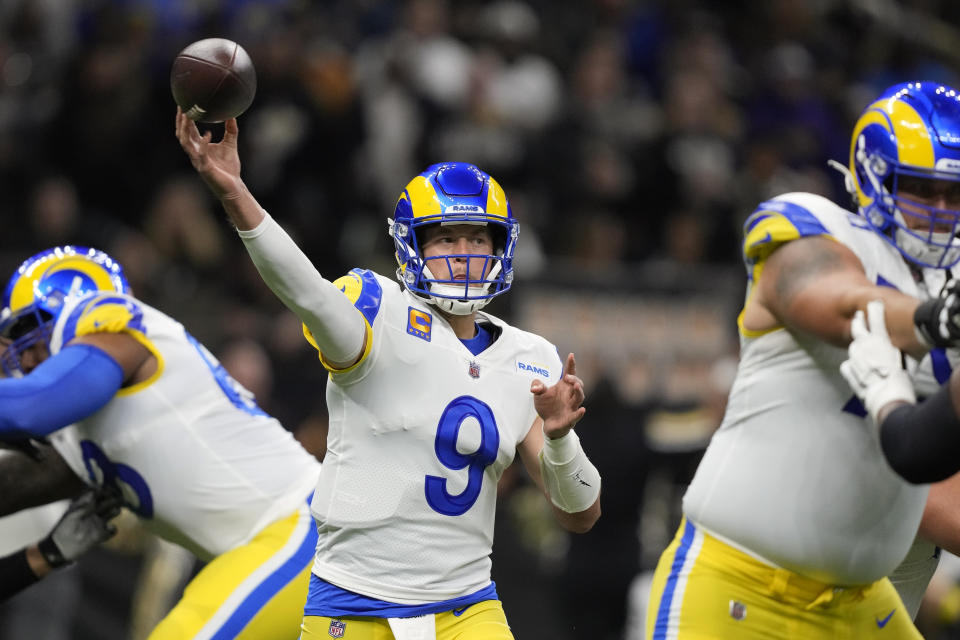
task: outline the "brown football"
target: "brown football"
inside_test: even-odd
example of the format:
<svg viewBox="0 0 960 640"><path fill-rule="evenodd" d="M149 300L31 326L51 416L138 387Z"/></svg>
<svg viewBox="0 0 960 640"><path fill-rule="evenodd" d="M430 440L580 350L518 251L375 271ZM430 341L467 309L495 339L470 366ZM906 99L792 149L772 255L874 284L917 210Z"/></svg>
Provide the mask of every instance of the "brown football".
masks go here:
<svg viewBox="0 0 960 640"><path fill-rule="evenodd" d="M256 74L250 57L240 45L228 39L208 38L190 44L177 55L172 66L170 80L172 93L175 101L187 116L196 121L208 123L220 122L240 115L251 105L256 91Z"/></svg>

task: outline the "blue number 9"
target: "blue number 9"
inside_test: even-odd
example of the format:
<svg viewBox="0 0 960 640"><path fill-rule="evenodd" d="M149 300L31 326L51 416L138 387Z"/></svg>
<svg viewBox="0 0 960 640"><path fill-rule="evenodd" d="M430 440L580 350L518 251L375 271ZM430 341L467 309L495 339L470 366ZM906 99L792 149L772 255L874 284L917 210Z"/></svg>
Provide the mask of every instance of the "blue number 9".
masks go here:
<svg viewBox="0 0 960 640"><path fill-rule="evenodd" d="M425 482L426 499L431 508L444 515L453 516L461 515L471 508L479 497L485 469L495 461L499 448L499 433L493 413L488 405L474 397L460 396L447 405L439 421L435 442L435 453L444 466L453 470L459 470L469 466L468 484L460 494L452 495L446 490L447 479L427 474ZM465 419L474 417L480 425L481 440L477 451L466 455L458 452L456 446L460 429Z"/></svg>
<svg viewBox="0 0 960 640"><path fill-rule="evenodd" d="M95 484L101 486L112 486L118 489L123 497L124 504L132 511L144 518L149 519L153 517L153 500L151 491L142 475L130 466L110 460L102 450L94 442L87 440L82 440L80 444L85 466L91 481Z"/></svg>

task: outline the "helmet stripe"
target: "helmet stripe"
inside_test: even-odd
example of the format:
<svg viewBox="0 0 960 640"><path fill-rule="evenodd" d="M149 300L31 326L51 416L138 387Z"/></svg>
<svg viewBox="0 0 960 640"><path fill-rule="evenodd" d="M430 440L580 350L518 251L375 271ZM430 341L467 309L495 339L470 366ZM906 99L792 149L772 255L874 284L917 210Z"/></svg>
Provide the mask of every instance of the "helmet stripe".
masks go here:
<svg viewBox="0 0 960 640"><path fill-rule="evenodd" d="M891 118L898 143L898 147L900 154L899 161L904 164L931 169L935 166L935 156L930 133L923 119L912 106L901 100L892 101L892 109Z"/></svg>
<svg viewBox="0 0 960 640"><path fill-rule="evenodd" d="M487 195L486 212L489 215L493 215L504 218L508 217L507 199L504 190L491 176L488 181L489 186Z"/></svg>
<svg viewBox="0 0 960 640"><path fill-rule="evenodd" d="M935 155L930 134L922 118L912 106L902 100L884 99L875 103L868 108L858 121L853 134L850 153L850 166L854 167L854 156L859 135L869 125L877 123L896 137L899 156L896 160L903 164L924 168L932 169L935 163Z"/></svg>
<svg viewBox="0 0 960 640"><path fill-rule="evenodd" d="M442 213L441 206L434 186L424 176L417 176L407 185L405 194L407 195L411 206L412 216L415 218L427 216L438 215Z"/></svg>

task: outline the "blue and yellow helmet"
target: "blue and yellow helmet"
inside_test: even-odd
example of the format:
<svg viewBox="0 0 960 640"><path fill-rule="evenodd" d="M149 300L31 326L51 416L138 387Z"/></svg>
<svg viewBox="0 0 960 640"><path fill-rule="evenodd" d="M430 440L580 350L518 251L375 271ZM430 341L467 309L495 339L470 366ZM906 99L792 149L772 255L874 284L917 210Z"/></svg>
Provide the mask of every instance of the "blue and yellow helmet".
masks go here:
<svg viewBox="0 0 960 640"><path fill-rule="evenodd" d="M890 87L861 114L854 128L851 145L849 167L853 177L853 189L860 211L869 224L909 260L922 267L947 268L960 261L960 242L957 238L960 210L935 206L907 196L902 187L909 184L910 193L920 191L933 197L938 191L945 192L951 205L960 198L960 94L952 88L933 82L910 82Z"/></svg>
<svg viewBox="0 0 960 640"><path fill-rule="evenodd" d="M65 305L70 299L83 296L96 291L130 293L130 288L120 264L102 251L82 246L68 245L49 249L32 256L21 264L10 279L4 291L0 313L0 337L8 344L0 359L0 364L8 377L20 373L19 355L38 342L44 342L48 348L51 332Z"/></svg>
<svg viewBox="0 0 960 640"><path fill-rule="evenodd" d="M394 241L398 264L397 277L403 285L444 311L458 315L466 315L483 307L494 297L508 291L513 280L513 257L519 229L503 189L493 178L472 164L456 162L433 165L409 182L398 200L393 218L389 220L389 232ZM493 237L494 251L493 255L443 255L435 259L449 259L484 260L483 279L454 280L437 278L424 262L419 234L426 225L448 225L476 224L488 226Z"/></svg>

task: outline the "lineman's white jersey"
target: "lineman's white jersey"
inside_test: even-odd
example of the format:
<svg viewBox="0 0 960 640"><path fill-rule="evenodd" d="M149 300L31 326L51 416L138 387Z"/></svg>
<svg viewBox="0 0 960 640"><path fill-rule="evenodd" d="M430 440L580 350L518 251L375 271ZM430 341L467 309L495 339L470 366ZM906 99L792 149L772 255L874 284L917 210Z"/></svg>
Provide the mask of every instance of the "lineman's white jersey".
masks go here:
<svg viewBox="0 0 960 640"><path fill-rule="evenodd" d="M114 483L122 490L126 505L157 535L185 547L205 560L246 543L265 526L297 509L307 500L319 474L320 464L274 419L260 410L251 394L230 377L219 362L175 320L132 297L114 293L99 293L77 300L61 314L50 340L53 355L75 337L98 332L128 333L140 342L157 358L158 369L149 379L121 390L105 406L76 425L82 454L82 468L74 470L93 484Z"/></svg>
<svg viewBox="0 0 960 640"><path fill-rule="evenodd" d="M892 471L881 452L874 425L840 373L839 364L846 359L846 349L834 347L814 337L782 328L758 334L745 331L741 323L741 359L722 425L714 435L683 501L684 514L717 536L772 563L825 582L852 585L872 582L890 573L903 560L916 535L929 486L909 484ZM744 249L749 279L747 296L771 251L782 244L804 236L827 235L849 247L859 257L870 280L918 297L925 297L899 253L857 216L818 196L793 192L762 204L746 223Z"/></svg>
<svg viewBox="0 0 960 640"><path fill-rule="evenodd" d="M481 313L477 321L491 323L500 337L479 355L472 355L435 310L391 280L369 271L356 269L336 282L368 321L367 351L353 368L332 374L326 390L330 422L327 452L312 506L320 533L313 573L326 581L362 595L401 604L423 604L467 595L489 586L497 482L536 418L530 384L536 377L549 386L557 383L563 370L556 348L539 336L513 328L495 317Z"/></svg>

